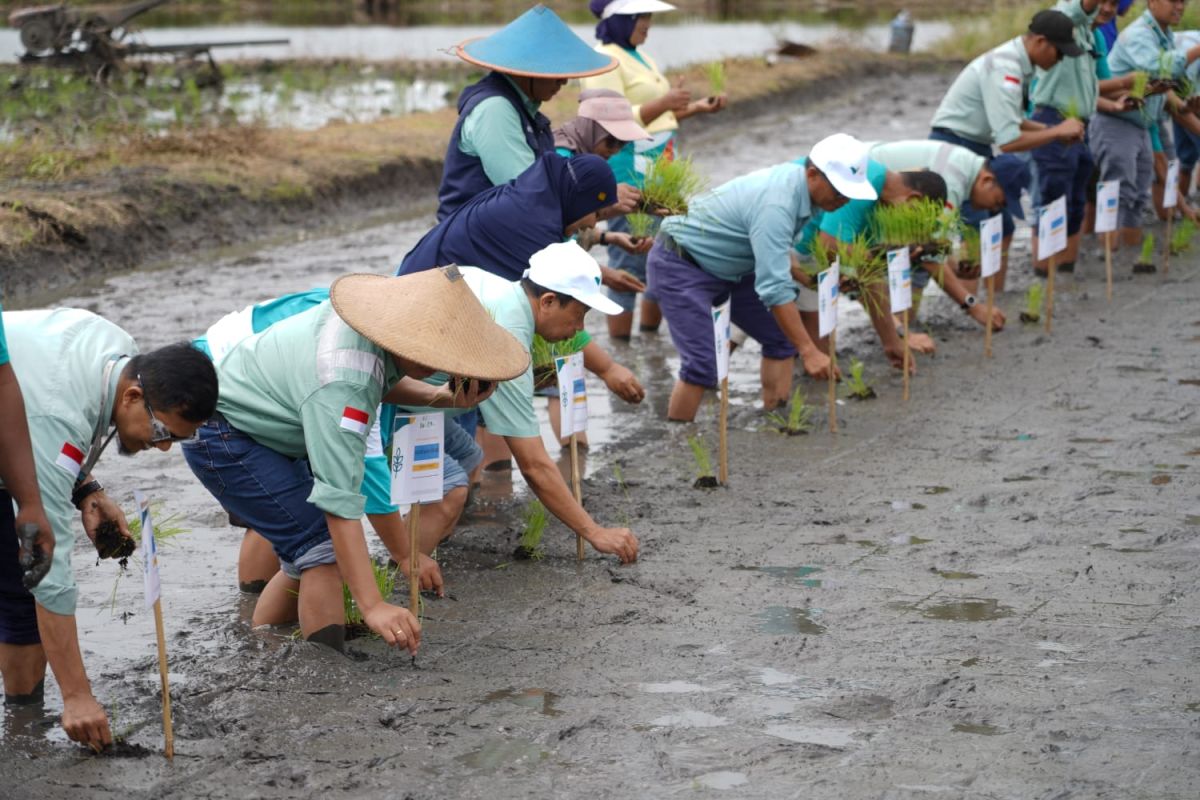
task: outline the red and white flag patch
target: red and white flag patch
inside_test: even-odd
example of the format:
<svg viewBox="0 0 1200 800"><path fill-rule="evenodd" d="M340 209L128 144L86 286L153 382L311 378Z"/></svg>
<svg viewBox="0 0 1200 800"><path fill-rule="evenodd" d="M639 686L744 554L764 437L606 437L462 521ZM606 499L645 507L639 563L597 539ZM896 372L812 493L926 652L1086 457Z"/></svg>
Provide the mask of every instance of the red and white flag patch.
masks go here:
<svg viewBox="0 0 1200 800"><path fill-rule="evenodd" d="M1022 82L1020 78L1016 76L1006 74L1003 76L1004 86L1007 89L1020 89L1022 85Z"/></svg>
<svg viewBox="0 0 1200 800"><path fill-rule="evenodd" d="M55 463L74 478L78 476L82 468L84 457L84 452L69 442L64 442Z"/></svg>
<svg viewBox="0 0 1200 800"><path fill-rule="evenodd" d="M369 415L367 411L348 406L346 406L343 411L340 424L341 428L352 431L361 435L365 435L368 431L369 425Z"/></svg>

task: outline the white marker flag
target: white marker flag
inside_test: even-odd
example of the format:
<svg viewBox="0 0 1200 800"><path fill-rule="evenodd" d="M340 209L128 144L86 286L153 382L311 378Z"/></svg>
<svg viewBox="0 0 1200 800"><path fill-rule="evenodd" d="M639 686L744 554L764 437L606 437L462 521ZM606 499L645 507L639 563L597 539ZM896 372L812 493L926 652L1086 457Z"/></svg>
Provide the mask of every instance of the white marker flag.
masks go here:
<svg viewBox="0 0 1200 800"><path fill-rule="evenodd" d="M1064 250L1067 244L1066 221L1066 199L1064 195L1041 208L1038 224L1038 251L1037 256L1039 260L1048 258Z"/></svg>
<svg viewBox="0 0 1200 800"><path fill-rule="evenodd" d="M1113 180L1098 183L1097 188L1095 232L1102 233L1116 231L1118 227L1120 180Z"/></svg>
<svg viewBox="0 0 1200 800"><path fill-rule="evenodd" d="M911 259L907 248L887 251L888 276L891 314L900 313L911 308L912 302Z"/></svg>
<svg viewBox="0 0 1200 800"><path fill-rule="evenodd" d="M1178 160L1173 160L1168 162L1164 188L1163 203L1164 208L1173 208L1177 206L1178 202L1179 168L1180 169Z"/></svg>
<svg viewBox="0 0 1200 800"><path fill-rule="evenodd" d="M718 306L713 306L711 310L713 323L718 383L728 378L730 357L731 335L731 298Z"/></svg>
<svg viewBox="0 0 1200 800"><path fill-rule="evenodd" d="M986 278L999 272L1002 262L1003 216L998 214L983 221L980 227L980 257L981 277Z"/></svg>
<svg viewBox="0 0 1200 800"><path fill-rule="evenodd" d="M585 433L588 425L588 416L585 371L582 351L566 356L555 356L555 364L558 382L560 409L560 425L559 438L566 437L576 433Z"/></svg>
<svg viewBox="0 0 1200 800"><path fill-rule="evenodd" d="M819 336L826 337L837 328L837 304L839 291L840 271L840 263L835 260L830 268L818 274L819 328Z"/></svg>
<svg viewBox="0 0 1200 800"><path fill-rule="evenodd" d="M397 416L394 421L391 466L392 477L391 490L391 503L398 505L437 502L443 499L444 445L444 415L440 413Z"/></svg>
<svg viewBox="0 0 1200 800"><path fill-rule="evenodd" d="M151 514L148 500L140 490L134 490L134 497L139 513L142 530L141 545L141 555L143 563L145 602L146 608L153 608L155 603L161 598L161 586L157 560L157 551Z"/></svg>

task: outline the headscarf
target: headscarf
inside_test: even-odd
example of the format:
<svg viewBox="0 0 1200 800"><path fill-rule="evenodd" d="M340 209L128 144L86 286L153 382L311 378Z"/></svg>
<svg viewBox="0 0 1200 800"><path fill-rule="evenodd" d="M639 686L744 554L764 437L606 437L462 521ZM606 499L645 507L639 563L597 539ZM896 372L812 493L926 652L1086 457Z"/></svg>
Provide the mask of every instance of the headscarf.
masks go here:
<svg viewBox="0 0 1200 800"><path fill-rule="evenodd" d="M570 150L577 154L583 154L592 153L598 144L610 135L602 125L594 120L582 117L575 117L554 131L554 142L556 147L565 148Z"/></svg>
<svg viewBox="0 0 1200 800"><path fill-rule="evenodd" d="M508 280L518 280L527 268L530 256L552 243L561 242L566 226L616 201L616 183L612 170L601 157L585 154L568 160L554 153L546 153L514 180L481 193L456 210L425 235L404 258L397 274L407 274L453 263L463 266L476 266Z"/></svg>
<svg viewBox="0 0 1200 800"><path fill-rule="evenodd" d="M625 14L614 14L606 19L602 17L605 7L609 5L610 0L590 0L589 9L600 21L597 25L595 31L596 38L605 44L616 44L628 50L636 49L630 40L639 15Z"/></svg>

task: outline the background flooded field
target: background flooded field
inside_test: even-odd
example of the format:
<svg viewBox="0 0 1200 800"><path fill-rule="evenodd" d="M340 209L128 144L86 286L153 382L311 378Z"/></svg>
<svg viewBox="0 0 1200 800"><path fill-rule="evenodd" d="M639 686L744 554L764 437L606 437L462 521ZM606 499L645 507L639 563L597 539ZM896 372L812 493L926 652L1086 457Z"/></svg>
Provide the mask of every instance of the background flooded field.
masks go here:
<svg viewBox="0 0 1200 800"><path fill-rule="evenodd" d="M140 486L191 529L161 554L177 738L177 759L93 757L66 744L54 723L61 703L52 687L45 714L5 714L0 794L19 798L118 797L539 798L578 797L1194 798L1200 705L1196 551L1200 509L1194 476L1200 453L1197 259L1175 259L1170 276L1131 281L1120 258L1116 303L1107 306L1094 256L1061 283L1054 337L1016 323L1017 293L1000 298L1014 323L996 339L996 359L984 363L978 331L945 299L930 299L921 312L940 343L937 357L921 359L909 405L857 314L850 313L841 354L861 357L880 400L839 405L842 434L828 435L821 385L805 380L816 427L808 436L781 437L758 412L755 346L734 353L730 487L698 492L686 436L699 434L715 454L715 409L708 405L694 426L662 423L676 359L665 333L610 344L597 318L588 327L648 385L645 407L631 407L590 388L594 446L586 460L585 503L598 520L633 527L643 542L639 564L623 568L593 555L577 565L570 533L553 522L541 563L512 562L525 490L509 500L505 476L489 475L463 528L440 552L451 598L424 606L425 642L415 662L364 639L345 658L293 640L290 630L251 631L248 603L235 589L234 564L239 537L175 452L102 460L98 473L121 499ZM382 211L371 219L343 220L238 250L190 252L61 299L113 318L149 347L193 336L230 309L355 271L389 272L431 222ZM951 75L935 73L849 83L824 100L706 129L682 143L713 182L802 154L826 132L845 129L866 139L920 137ZM81 585L80 638L97 694L131 743L157 751L160 741L152 619L142 606L137 571L122 580L81 541L74 552ZM1016 289L1029 279L1018 247Z"/></svg>

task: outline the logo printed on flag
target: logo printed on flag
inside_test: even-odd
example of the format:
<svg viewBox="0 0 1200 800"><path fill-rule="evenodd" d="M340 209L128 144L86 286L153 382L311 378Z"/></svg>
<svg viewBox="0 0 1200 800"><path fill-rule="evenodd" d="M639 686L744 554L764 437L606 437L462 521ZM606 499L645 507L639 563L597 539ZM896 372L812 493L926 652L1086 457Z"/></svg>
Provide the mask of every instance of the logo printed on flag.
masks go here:
<svg viewBox="0 0 1200 800"><path fill-rule="evenodd" d="M60 452L55 462L57 466L61 468L73 477L77 477L82 468L84 457L84 453L69 442L64 442Z"/></svg>
<svg viewBox="0 0 1200 800"><path fill-rule="evenodd" d="M438 443L415 444L413 452L413 464L412 468L413 472L423 472L438 469L439 461L440 447Z"/></svg>
<svg viewBox="0 0 1200 800"><path fill-rule="evenodd" d="M340 424L341 428L347 430L363 435L367 434L369 427L369 413L366 411L349 406L346 406L343 411Z"/></svg>
<svg viewBox="0 0 1200 800"><path fill-rule="evenodd" d="M1051 231L1055 231L1061 227L1065 224L1065 217L1059 217L1055 218L1051 220L1050 227Z"/></svg>

